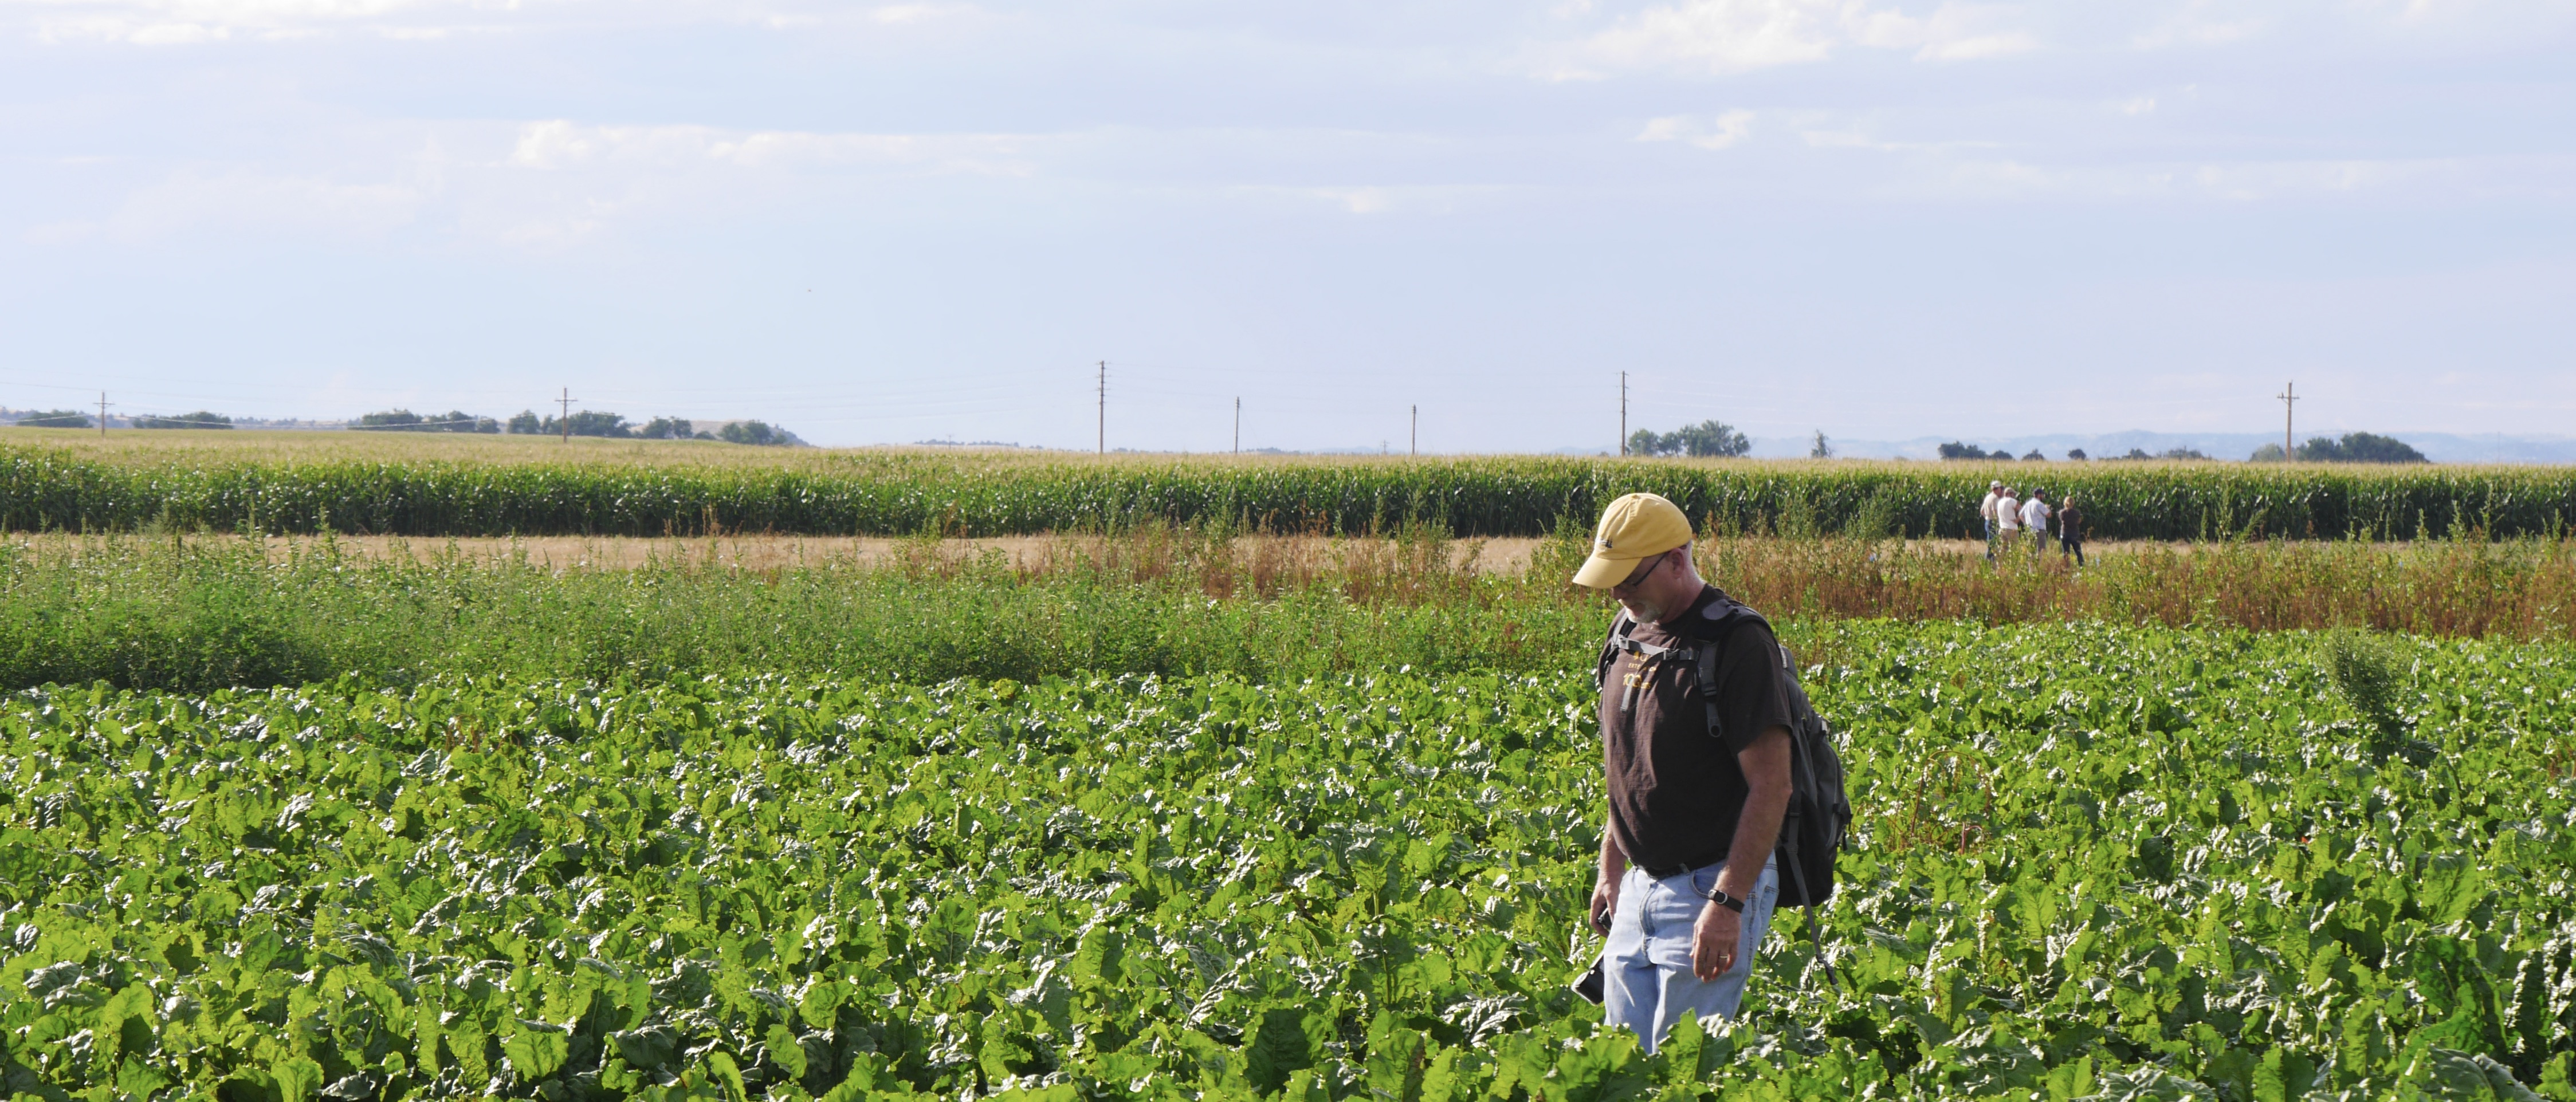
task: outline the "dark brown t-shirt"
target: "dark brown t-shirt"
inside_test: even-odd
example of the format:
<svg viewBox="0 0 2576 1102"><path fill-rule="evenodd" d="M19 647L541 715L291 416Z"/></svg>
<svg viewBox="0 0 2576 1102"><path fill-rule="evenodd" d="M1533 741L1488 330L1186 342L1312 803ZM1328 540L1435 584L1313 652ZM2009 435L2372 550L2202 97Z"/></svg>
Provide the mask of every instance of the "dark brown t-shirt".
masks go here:
<svg viewBox="0 0 2576 1102"><path fill-rule="evenodd" d="M1711 585L1688 610L1662 624L1637 623L1629 637L1641 643L1666 647L1720 646L1717 674L1722 738L1712 734L1693 663L1623 653L1610 667L1597 708L1603 739L1611 831L1631 863L1652 869L1697 868L1725 859L1749 789L1736 756L1766 730L1791 725L1791 713L1780 676L1781 653L1772 632L1759 622L1744 622L1728 630L1724 639L1709 638L1719 627L1707 616L1723 594ZM1632 702L1626 691L1631 675L1639 680Z"/></svg>

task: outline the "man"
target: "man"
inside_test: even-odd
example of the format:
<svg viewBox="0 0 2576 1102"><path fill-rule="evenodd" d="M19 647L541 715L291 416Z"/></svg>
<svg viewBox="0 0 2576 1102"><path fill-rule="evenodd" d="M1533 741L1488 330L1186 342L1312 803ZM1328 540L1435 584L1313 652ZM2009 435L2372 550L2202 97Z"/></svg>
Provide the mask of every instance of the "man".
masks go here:
<svg viewBox="0 0 2576 1102"><path fill-rule="evenodd" d="M1778 895L1778 872L1772 858L1791 791L1790 705L1782 683L1781 652L1770 630L1758 621L1718 622L1732 602L1698 575L1690 557L1692 526L1676 506L1657 495L1624 495L1604 510L1590 556L1572 579L1579 585L1611 592L1632 622L1625 637L1640 646L1622 649L1607 669L1597 709L1603 741L1608 806L1589 915L1595 930L1609 936L1601 964L1607 1020L1638 1033L1650 1054L1686 1010L1706 1021L1735 1014ZM1700 694L1697 663L1667 658L1663 649L1718 646L1716 730Z"/></svg>
<svg viewBox="0 0 2576 1102"><path fill-rule="evenodd" d="M2047 539L2051 510L2041 491L2035 489L2029 494L2029 499L2022 507L2020 517L2022 524L2032 534L2034 559L2044 555Z"/></svg>
<svg viewBox="0 0 2576 1102"><path fill-rule="evenodd" d="M2059 531L2062 557L2071 557L2079 568L2085 565L2083 552L2084 532L2084 515L2077 503L2075 496L2070 493L2063 497L2058 513Z"/></svg>
<svg viewBox="0 0 2576 1102"><path fill-rule="evenodd" d="M2007 551L2017 541L2020 528L2020 512L2021 502L2017 499L2014 489L2008 485L2002 488L1996 505L1997 523L1997 543Z"/></svg>
<svg viewBox="0 0 2576 1102"><path fill-rule="evenodd" d="M1987 547L1987 557L1991 563L1995 558L1996 508L2004 487L2000 480L1992 480L1980 507Z"/></svg>

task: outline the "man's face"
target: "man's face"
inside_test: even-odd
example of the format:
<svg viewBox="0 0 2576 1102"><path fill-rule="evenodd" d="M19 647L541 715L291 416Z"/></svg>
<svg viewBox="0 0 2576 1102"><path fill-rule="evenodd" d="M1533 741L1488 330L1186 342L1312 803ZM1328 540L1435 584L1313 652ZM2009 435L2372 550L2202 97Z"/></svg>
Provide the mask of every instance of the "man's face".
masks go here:
<svg viewBox="0 0 2576 1102"><path fill-rule="evenodd" d="M1671 599L1669 582L1680 572L1672 564L1677 552L1666 552L1641 561L1624 580L1612 587L1610 591L1635 620L1649 623L1658 622L1671 609L1665 606Z"/></svg>

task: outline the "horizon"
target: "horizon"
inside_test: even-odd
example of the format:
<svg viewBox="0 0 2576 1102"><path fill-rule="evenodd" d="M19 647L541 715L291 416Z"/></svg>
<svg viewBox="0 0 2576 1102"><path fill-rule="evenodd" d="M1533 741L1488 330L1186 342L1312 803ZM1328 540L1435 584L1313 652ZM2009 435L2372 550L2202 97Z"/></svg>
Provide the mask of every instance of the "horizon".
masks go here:
<svg viewBox="0 0 2576 1102"><path fill-rule="evenodd" d="M791 435L779 451L898 451L1034 453L1107 458L1212 457L1355 459L1459 459L1523 457L1580 460L1604 458L1721 463L1872 462L1913 463L2018 463L2034 461L2028 454L1957 460L1940 457L1934 449L1945 443L2014 451L2037 450L2045 462L2208 462L2241 464L2271 462L2229 452L2278 445L2279 440L2248 433L2182 434L2131 430L2113 433L1999 440L1925 434L1900 441L1836 441L1836 453L1818 460L1805 452L1813 437L1750 437L1751 449L1742 456L1621 455L1606 448L1560 447L1406 453L1402 448L1253 448L1212 450L1060 447L1004 441L919 440L820 445ZM235 427L196 430L140 425L115 417L103 439L97 427L27 427L28 437L0 431L0 447L14 440L58 442L84 446L121 440L215 441L259 437L318 440L345 433L345 438L390 437L408 442L509 440L534 445L580 441L582 446L729 443L704 437L660 438L553 432L444 432L395 427L359 427L351 421L285 423L268 419ZM2576 435L2379 434L2419 448L2430 463L2454 466L2576 466ZM2197 448L2222 439L2229 442L2197 459L2161 454L2134 455L2112 450ZM2520 445L2523 454L2499 457L2492 452L2462 457L2461 446ZM2105 450L2079 458L2064 453L2069 448ZM0 417L36 412L58 412L0 408ZM1881 449L1857 453L1842 452L1843 444ZM2297 441L2303 446L2318 437L2302 433ZM0 429L20 429L15 422L0 421ZM2316 461L2325 466L2362 464Z"/></svg>

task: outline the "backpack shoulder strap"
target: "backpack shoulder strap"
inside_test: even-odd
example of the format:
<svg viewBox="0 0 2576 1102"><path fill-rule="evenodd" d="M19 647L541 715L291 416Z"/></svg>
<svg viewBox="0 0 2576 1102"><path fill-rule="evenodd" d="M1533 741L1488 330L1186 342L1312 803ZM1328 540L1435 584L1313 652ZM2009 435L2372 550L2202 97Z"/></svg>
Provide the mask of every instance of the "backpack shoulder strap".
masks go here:
<svg viewBox="0 0 2576 1102"><path fill-rule="evenodd" d="M1728 596L1722 595L1701 613L1711 623L1702 631L1703 640L1697 648L1696 678L1699 691L1707 711L1708 725L1712 736L1724 740L1723 722L1718 702L1720 691L1718 669L1722 654L1735 632L1747 623L1761 623L1768 629L1768 622L1760 613Z"/></svg>
<svg viewBox="0 0 2576 1102"><path fill-rule="evenodd" d="M1596 696L1606 684L1607 677L1634 626L1634 621L1623 607L1616 614L1596 660L1594 675Z"/></svg>
<svg viewBox="0 0 2576 1102"><path fill-rule="evenodd" d="M1700 636L1699 657L1699 684L1704 693L1713 693L1717 685L1716 672L1719 658L1737 630L1747 624L1761 624L1768 630L1768 620L1759 612L1722 594L1718 601L1711 603L1701 614L1710 622L1695 633Z"/></svg>

